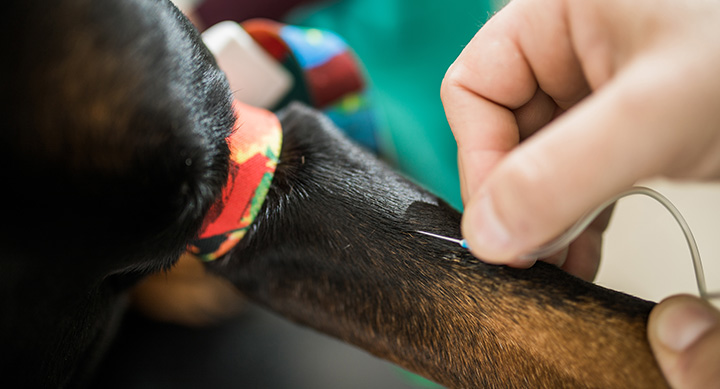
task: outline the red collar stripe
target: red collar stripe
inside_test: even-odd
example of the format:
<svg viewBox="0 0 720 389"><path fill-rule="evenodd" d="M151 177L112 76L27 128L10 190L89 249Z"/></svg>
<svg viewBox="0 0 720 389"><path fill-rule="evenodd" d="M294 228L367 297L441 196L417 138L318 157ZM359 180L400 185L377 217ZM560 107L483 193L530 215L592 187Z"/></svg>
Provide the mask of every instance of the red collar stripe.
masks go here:
<svg viewBox="0 0 720 389"><path fill-rule="evenodd" d="M235 101L233 105L237 118L234 131L227 139L231 154L228 180L220 198L213 205L206 216L197 239L188 246L189 251L205 261L212 261L226 254L242 239L261 208L269 189L277 164L282 141L282 130L279 120L272 112Z"/></svg>

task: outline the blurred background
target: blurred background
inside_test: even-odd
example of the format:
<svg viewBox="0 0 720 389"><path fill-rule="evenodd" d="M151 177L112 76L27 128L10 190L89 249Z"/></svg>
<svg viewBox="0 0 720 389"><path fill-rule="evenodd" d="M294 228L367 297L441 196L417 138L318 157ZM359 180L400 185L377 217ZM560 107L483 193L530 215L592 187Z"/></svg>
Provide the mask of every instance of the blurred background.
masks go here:
<svg viewBox="0 0 720 389"><path fill-rule="evenodd" d="M501 1L465 0L347 0L319 2L296 0L252 2L236 0L175 0L201 30L223 20L241 21L258 17L265 17L297 25L328 29L343 37L364 65L377 118L378 156L460 209L455 142L445 119L439 95L440 83L447 68L478 29L500 5ZM195 328L153 321L139 314L130 314L93 387L101 388L238 388L431 388L437 386L353 347L287 321L249 303L240 316L216 325ZM679 226L660 204L645 196L632 196L619 201L605 236L603 259L596 283L655 302L677 293L698 294L688 248ZM677 206L693 230L700 250L710 291L720 290L720 220L720 184L684 184L658 180L641 183L660 191Z"/></svg>
<svg viewBox="0 0 720 389"><path fill-rule="evenodd" d="M646 299L656 301L675 294L688 293L697 295L698 291L688 246L678 224L664 207L649 197L636 195L621 199L617 205L604 239L603 257L596 283ZM671 200L683 215L694 234L702 260L709 292L718 291L720 286L720 241L718 237L720 208L720 185L713 183L681 183L658 179L639 183L657 190Z"/></svg>

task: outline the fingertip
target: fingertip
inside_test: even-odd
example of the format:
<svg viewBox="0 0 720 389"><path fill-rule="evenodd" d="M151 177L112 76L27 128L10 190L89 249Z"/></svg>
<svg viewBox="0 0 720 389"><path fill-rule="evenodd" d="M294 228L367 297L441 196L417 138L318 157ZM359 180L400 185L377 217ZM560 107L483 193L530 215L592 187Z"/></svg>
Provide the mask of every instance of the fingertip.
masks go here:
<svg viewBox="0 0 720 389"><path fill-rule="evenodd" d="M533 266L538 258L522 256L518 246L514 245L512 239L500 220L494 213L489 196L485 196L478 201L479 205L473 203L463 217L462 230L470 251L475 257L486 263L496 265L504 265L516 268L528 268Z"/></svg>
<svg viewBox="0 0 720 389"><path fill-rule="evenodd" d="M649 322L651 333L656 341L670 351L678 353L685 351L705 333L713 327L718 325L718 312L706 302L696 297L688 295L682 295L669 298L660 303L653 311Z"/></svg>
<svg viewBox="0 0 720 389"><path fill-rule="evenodd" d="M602 250L602 232L595 230L589 229L584 232L568 247L567 254L567 260L559 267L567 272L576 276L586 281L591 282L595 279L599 267Z"/></svg>
<svg viewBox="0 0 720 389"><path fill-rule="evenodd" d="M486 194L481 194L479 199L474 199L467 205L462 221L462 227L463 235L467 241L472 253L479 258L483 258L487 262L497 264L505 264L511 261L516 255L513 249L510 234L507 229L497 216L490 195Z"/></svg>
<svg viewBox="0 0 720 389"><path fill-rule="evenodd" d="M687 295L682 295L669 298L658 304L651 313L648 324L648 338L662 371L672 386L676 387L693 388L707 387L708 382L716 384L720 378L720 371L715 367L720 361L720 313L707 302L696 297Z"/></svg>

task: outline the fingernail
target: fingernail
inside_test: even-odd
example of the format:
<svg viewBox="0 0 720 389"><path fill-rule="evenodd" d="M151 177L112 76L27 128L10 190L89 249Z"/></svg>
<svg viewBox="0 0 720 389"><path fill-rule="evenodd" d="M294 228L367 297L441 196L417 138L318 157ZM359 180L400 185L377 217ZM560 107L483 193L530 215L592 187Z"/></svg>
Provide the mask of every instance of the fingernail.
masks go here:
<svg viewBox="0 0 720 389"><path fill-rule="evenodd" d="M474 238L475 246L490 251L501 251L509 246L511 241L509 232L507 228L499 219L496 212L490 195L485 195L477 202L477 208L472 212L474 213L472 223L468 225L468 234Z"/></svg>
<svg viewBox="0 0 720 389"><path fill-rule="evenodd" d="M717 317L711 309L699 300L687 300L686 302L676 303L666 308L662 311L657 319L656 333L659 341L663 343L668 348L676 352L681 352L694 343L708 331L717 324Z"/></svg>

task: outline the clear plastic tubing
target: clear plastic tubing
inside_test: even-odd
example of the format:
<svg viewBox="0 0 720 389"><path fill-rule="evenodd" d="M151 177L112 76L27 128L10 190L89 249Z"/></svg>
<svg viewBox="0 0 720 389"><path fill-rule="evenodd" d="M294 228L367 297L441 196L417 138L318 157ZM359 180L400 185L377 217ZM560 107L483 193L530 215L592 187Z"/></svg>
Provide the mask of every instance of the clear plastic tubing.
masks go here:
<svg viewBox="0 0 720 389"><path fill-rule="evenodd" d="M595 218L609 206L624 197L637 194L645 195L654 199L664 206L672 215L678 223L682 230L689 248L694 269L698 289L700 297L707 299L720 297L720 293L707 294L707 290L704 273L698 248L696 242L689 226L677 208L664 196L658 192L650 188L637 186L620 193L584 215L572 226L561 235L548 243L527 254L522 256L525 259L533 259L544 258L558 252L566 247L579 236Z"/></svg>

